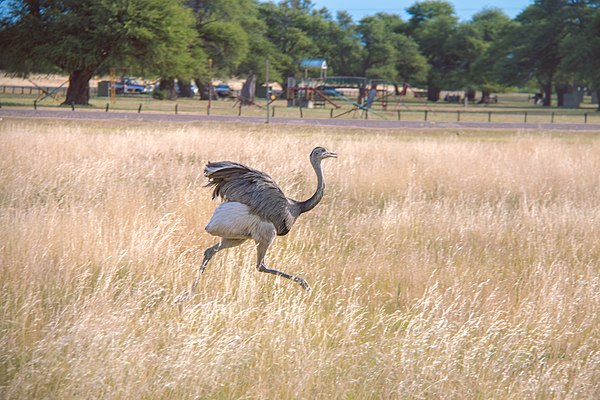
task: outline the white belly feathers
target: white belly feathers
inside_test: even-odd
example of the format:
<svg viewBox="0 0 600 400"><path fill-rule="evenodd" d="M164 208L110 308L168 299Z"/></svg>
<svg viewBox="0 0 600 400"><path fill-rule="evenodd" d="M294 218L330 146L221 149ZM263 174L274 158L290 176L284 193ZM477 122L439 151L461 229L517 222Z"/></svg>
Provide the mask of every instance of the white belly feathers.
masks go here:
<svg viewBox="0 0 600 400"><path fill-rule="evenodd" d="M215 209L211 218L205 229L209 233L216 236L233 239L252 239L256 240L265 239L272 239L277 234L274 225L256 215L251 213L249 207L242 203L236 202L226 202L221 204Z"/></svg>

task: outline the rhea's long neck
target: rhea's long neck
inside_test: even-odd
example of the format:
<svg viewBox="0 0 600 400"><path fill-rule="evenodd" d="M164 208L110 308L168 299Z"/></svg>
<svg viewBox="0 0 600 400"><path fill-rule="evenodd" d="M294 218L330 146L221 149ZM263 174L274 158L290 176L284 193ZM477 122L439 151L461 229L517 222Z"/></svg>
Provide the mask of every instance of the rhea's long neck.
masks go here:
<svg viewBox="0 0 600 400"><path fill-rule="evenodd" d="M304 213L313 209L321 200L324 194L325 183L322 171L320 159L315 161L311 162L315 171L317 178L317 188L314 194L310 198L305 201L299 202L298 204L300 211L300 213Z"/></svg>

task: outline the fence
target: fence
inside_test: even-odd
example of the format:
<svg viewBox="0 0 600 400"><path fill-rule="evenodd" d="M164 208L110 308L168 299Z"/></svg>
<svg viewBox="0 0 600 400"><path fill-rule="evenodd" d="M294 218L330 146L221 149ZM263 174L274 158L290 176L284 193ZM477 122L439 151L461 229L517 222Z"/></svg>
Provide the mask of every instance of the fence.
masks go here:
<svg viewBox="0 0 600 400"><path fill-rule="evenodd" d="M341 110L329 109L328 118L338 118L351 114L352 118L414 121L419 120L423 121L466 122L511 122L534 123L556 123L560 122L567 123L600 123L600 112L596 111L582 113L549 111L471 111L459 110L455 111L443 110L415 110L377 111L369 109ZM311 117L315 114L312 109L298 108L297 115L301 118ZM283 107L272 107L271 117L275 117Z"/></svg>
<svg viewBox="0 0 600 400"><path fill-rule="evenodd" d="M67 91L67 87L62 87L36 86L14 86L2 85L0 88L0 94L28 95L33 95L37 96L52 92L60 95L65 96ZM95 96L97 93L97 87L90 87L90 95Z"/></svg>
<svg viewBox="0 0 600 400"><path fill-rule="evenodd" d="M600 113L593 108L567 109L533 109L487 108L483 110L476 108L447 109L433 104L429 106L410 103L405 104L402 109L388 110L357 108L317 108L289 107L273 103L270 108L270 117L305 118L340 118L410 121L455 122L490 122L555 123L600 124ZM117 104L99 103L97 97L92 108L108 111L113 110L125 110L141 112L187 113L192 114L236 116L265 116L264 100L259 100L255 105L242 107L239 102L215 101L208 103L204 101L182 99L180 102L156 101L147 96L142 97L129 96L118 99ZM39 96L54 90L64 98L67 88L19 86L0 86L0 95L32 97ZM0 107L10 105L26 106L28 101L13 101L7 98L3 100L0 97ZM31 105L35 108L43 106L41 101L32 99ZM97 88L89 88L93 98Z"/></svg>

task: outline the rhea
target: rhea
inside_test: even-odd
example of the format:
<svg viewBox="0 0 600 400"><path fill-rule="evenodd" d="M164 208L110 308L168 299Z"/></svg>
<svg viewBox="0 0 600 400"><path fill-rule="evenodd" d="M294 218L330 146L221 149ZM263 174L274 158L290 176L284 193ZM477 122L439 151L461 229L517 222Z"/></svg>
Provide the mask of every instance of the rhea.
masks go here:
<svg viewBox="0 0 600 400"><path fill-rule="evenodd" d="M230 161L210 162L205 166L204 174L208 179L207 187L213 187L212 199L219 197L223 202L215 209L205 231L220 238L219 242L205 250L204 258L191 288L190 294L194 294L200 278L213 256L221 250L237 246L251 238L256 244L257 254L256 268L260 271L289 279L301 285L305 290L310 291L310 287L305 279L276 269L268 268L265 264L266 253L276 236L286 235L300 215L313 209L324 198L325 182L321 165L321 160L332 157L336 158L337 154L322 147L317 147L310 153L310 162L316 174L317 186L315 193L305 201L299 201L288 198L274 180L267 174L239 163Z"/></svg>

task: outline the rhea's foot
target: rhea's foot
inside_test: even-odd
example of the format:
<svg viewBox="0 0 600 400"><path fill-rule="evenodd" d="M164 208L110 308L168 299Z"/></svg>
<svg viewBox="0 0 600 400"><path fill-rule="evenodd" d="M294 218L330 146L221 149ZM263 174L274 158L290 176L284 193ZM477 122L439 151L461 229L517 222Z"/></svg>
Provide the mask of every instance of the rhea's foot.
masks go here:
<svg viewBox="0 0 600 400"><path fill-rule="evenodd" d="M305 279L300 277L294 277L293 280L299 284L308 292L312 291L311 290L311 288Z"/></svg>
<svg viewBox="0 0 600 400"><path fill-rule="evenodd" d="M188 291L186 291L184 292L175 298L174 303L175 304L181 305L191 299L193 295Z"/></svg>

